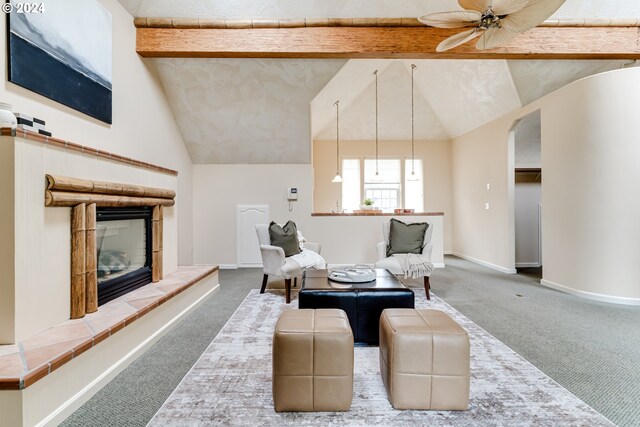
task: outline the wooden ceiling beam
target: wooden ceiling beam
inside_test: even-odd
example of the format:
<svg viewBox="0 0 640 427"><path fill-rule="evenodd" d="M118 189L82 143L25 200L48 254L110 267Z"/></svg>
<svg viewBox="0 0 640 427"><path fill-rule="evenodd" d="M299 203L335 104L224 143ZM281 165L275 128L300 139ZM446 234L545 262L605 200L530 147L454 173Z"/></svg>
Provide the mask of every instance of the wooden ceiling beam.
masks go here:
<svg viewBox="0 0 640 427"><path fill-rule="evenodd" d="M640 27L584 27L568 26L564 27L540 26L520 35L505 47L487 51L476 50L474 41L447 52L437 53L434 48L445 38L457 33L460 29L442 29L423 26L331 27L307 27L288 28L238 28L230 29L208 28L137 28L137 53L144 57L240 58L394 58L417 59L640 59Z"/></svg>

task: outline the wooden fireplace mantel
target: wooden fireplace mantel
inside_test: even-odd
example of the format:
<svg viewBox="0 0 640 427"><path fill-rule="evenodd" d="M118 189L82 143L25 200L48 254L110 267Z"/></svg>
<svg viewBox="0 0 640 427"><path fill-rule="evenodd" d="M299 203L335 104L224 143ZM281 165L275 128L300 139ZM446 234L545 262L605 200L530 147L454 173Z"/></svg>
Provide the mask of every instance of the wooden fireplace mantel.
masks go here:
<svg viewBox="0 0 640 427"><path fill-rule="evenodd" d="M98 310L97 287L96 207L106 207L148 206L153 208L152 219L152 253L151 266L153 284L163 279L163 206L174 206L176 194L174 190L127 184L88 180L46 174L45 206L56 207L71 207L71 295L70 314L71 319L83 318L87 313L92 313Z"/></svg>
<svg viewBox="0 0 640 427"><path fill-rule="evenodd" d="M46 175L47 185L45 193L45 206L61 206L72 207L82 203L89 204L95 204L99 207L150 206L174 206L175 191L167 189L148 187L136 185L88 180L50 175Z"/></svg>

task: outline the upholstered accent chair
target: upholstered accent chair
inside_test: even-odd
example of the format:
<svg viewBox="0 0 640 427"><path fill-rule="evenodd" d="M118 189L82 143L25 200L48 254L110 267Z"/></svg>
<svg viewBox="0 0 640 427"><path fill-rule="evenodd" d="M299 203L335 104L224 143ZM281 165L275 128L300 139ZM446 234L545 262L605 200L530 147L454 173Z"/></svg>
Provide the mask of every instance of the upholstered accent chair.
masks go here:
<svg viewBox="0 0 640 427"><path fill-rule="evenodd" d="M387 248L389 244L390 221L386 221L382 224L382 228L384 241L378 242L376 246L378 259L375 264L375 268L388 269L393 275L404 275L404 272L399 261L393 256L387 256ZM433 227L430 223L424 235L422 254L426 256L431 260L432 250L433 248L431 242ZM429 275L425 275L423 278L425 293L428 300L430 300L430 279Z"/></svg>
<svg viewBox="0 0 640 427"><path fill-rule="evenodd" d="M284 250L280 247L271 245L271 241L270 237L268 224L256 224L256 230L258 239L263 263L263 279L260 293L264 293L267 285L269 275L276 276L284 279L285 285L286 303L290 303L291 283L293 278L295 287L297 283L297 277L301 276L303 267L291 257L286 257ZM304 250L308 250L320 255L321 247L320 243L304 242Z"/></svg>

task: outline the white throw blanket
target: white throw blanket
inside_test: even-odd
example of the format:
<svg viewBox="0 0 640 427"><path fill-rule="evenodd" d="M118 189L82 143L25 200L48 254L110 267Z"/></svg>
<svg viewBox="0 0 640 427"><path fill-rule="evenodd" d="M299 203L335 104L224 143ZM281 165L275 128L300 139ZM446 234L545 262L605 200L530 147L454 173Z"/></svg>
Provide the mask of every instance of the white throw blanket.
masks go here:
<svg viewBox="0 0 640 427"><path fill-rule="evenodd" d="M302 268L313 268L322 269L326 268L326 263L323 257L315 252L303 248L299 254L292 255L290 258L297 262Z"/></svg>
<svg viewBox="0 0 640 427"><path fill-rule="evenodd" d="M430 261L428 257L422 254L415 254L410 253L406 254L392 254L399 262L401 267L404 272L404 277L417 278L430 275L434 269L434 265Z"/></svg>

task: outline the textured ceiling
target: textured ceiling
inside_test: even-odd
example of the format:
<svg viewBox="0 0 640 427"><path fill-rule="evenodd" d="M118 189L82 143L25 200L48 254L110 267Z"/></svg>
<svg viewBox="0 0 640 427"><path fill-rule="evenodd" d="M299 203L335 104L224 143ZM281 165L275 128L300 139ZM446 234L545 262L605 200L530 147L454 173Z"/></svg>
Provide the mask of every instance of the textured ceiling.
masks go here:
<svg viewBox="0 0 640 427"><path fill-rule="evenodd" d="M193 162L197 164L218 163L256 163L267 164L308 163L310 159L310 120L309 105L312 99L343 65L345 60L207 59L155 59L155 63L171 107Z"/></svg>
<svg viewBox="0 0 640 427"><path fill-rule="evenodd" d="M357 60L357 66L352 66L353 60L346 64L312 102L312 136L319 140L335 140L336 127L334 102L339 99L341 107L340 134L342 139L359 140L370 140L375 138L375 96L373 70L379 69L379 138L385 140L409 139L411 135L410 118L411 83L410 64L418 65L414 73L415 85L415 135L417 139L437 140L455 138L539 98L580 78L621 67L626 61L515 61L493 60L397 60L379 61ZM381 62L386 64L381 68Z"/></svg>
<svg viewBox="0 0 640 427"><path fill-rule="evenodd" d="M438 140L454 138L584 76L621 67L625 61L578 61L380 60L178 59L154 59L160 78L193 162L199 164L285 164L306 163L310 162L310 139L335 140L335 100L340 100L341 124L340 128L341 140L371 140L375 138L375 99L373 70L379 69L379 139L384 140L406 140L411 138L410 105L410 64L415 62L415 139Z"/></svg>
<svg viewBox="0 0 640 427"><path fill-rule="evenodd" d="M508 61L510 71L522 102L524 106L547 94L556 90L569 83L592 75L622 67L627 61L589 61L585 60L577 61L556 60L552 61L537 61L521 60L519 61Z"/></svg>
<svg viewBox="0 0 640 427"><path fill-rule="evenodd" d="M416 63L416 139L443 139L457 136L582 77L623 66L623 61L410 61L352 60L155 59L154 63L194 163L308 163L310 159L310 137L332 140L335 136L335 99L341 99L341 139L372 139L375 135L373 105L373 69L379 69L380 99L379 130L381 139L410 139L410 63ZM458 7L456 0L405 0L401 2L374 0L300 0L294 1L252 0L118 0L133 16L177 17L274 18L327 17L384 17L417 16L429 11L452 10ZM606 2L599 0L568 0L552 18L565 19L604 17L615 18L640 16L640 2L633 0Z"/></svg>
<svg viewBox="0 0 640 427"><path fill-rule="evenodd" d="M336 130L334 101L339 98L341 104L340 127L341 138L353 140L375 140L375 78L372 71L378 69L378 122L379 140L407 140L411 138L411 73L402 61L386 61L385 67L379 67L379 63L374 63L355 74L345 76L345 67L336 75L347 84L331 97L332 102L322 104L314 100L312 104L313 118L326 117L330 120L319 120L323 123L330 122L317 134L316 139L335 140ZM446 140L450 138L438 118L418 89L416 87L414 104L415 124L415 138L429 140ZM354 93L359 97L347 104L343 103L343 97L348 96L353 97ZM358 94L348 82L359 83L362 92ZM321 94L337 89L328 85ZM360 60L361 64L368 62ZM367 86L362 86L363 81Z"/></svg>
<svg viewBox="0 0 640 427"><path fill-rule="evenodd" d="M453 138L461 135L508 112L521 106L518 96L505 61L498 60L490 61L471 60L465 61L440 60L436 61L428 61L424 60L415 62L420 72L419 87L431 105L449 136Z"/></svg>
<svg viewBox="0 0 640 427"><path fill-rule="evenodd" d="M241 18L267 18L336 17L398 17L419 16L427 12L459 9L457 0L405 0L401 1L363 0L242 0L118 0L133 16L146 17L182 17L189 18L210 17ZM573 19L603 17L608 18L636 17L640 16L640 3L636 0L617 0L613 1L593 0L566 0L565 4L551 17L555 19Z"/></svg>

